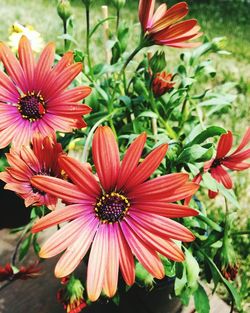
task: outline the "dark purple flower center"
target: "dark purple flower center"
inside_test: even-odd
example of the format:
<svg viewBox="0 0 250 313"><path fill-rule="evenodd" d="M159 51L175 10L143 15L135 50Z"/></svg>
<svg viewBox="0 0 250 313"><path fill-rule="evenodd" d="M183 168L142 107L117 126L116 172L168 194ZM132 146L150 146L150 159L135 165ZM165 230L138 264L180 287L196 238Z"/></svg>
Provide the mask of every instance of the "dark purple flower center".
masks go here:
<svg viewBox="0 0 250 313"><path fill-rule="evenodd" d="M32 122L36 121L36 120L41 118L45 113L46 112L45 107L45 103L43 98L41 95L37 95L33 92L31 92L26 95L21 97L19 100L18 105L18 109L24 119L27 119Z"/></svg>
<svg viewBox="0 0 250 313"><path fill-rule="evenodd" d="M98 201L96 204L95 208L96 216L104 223L114 223L118 221L123 219L127 212L130 206L128 199L124 196L118 193L114 192L113 192L109 194L104 194Z"/></svg>
<svg viewBox="0 0 250 313"><path fill-rule="evenodd" d="M222 161L222 159L215 159L212 164L211 166L212 168L216 168L217 166L221 165Z"/></svg>

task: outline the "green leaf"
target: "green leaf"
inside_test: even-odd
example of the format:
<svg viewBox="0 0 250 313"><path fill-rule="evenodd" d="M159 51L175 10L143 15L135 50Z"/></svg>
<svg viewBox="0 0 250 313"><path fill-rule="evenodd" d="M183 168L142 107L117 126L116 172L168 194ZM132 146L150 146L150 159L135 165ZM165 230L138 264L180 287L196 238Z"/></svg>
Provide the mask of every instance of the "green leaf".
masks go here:
<svg viewBox="0 0 250 313"><path fill-rule="evenodd" d="M209 299L206 293L206 292L201 284L198 284L198 287L194 294L195 310L196 308L197 313L208 313L210 312L210 308Z"/></svg>
<svg viewBox="0 0 250 313"><path fill-rule="evenodd" d="M158 115L155 113L151 111L144 111L146 112L142 112L139 116L138 114L138 118L143 117L157 118L156 119L158 118Z"/></svg>
<svg viewBox="0 0 250 313"><path fill-rule="evenodd" d="M32 234L30 234L22 243L20 246L19 251L19 261L22 261L28 252L31 242L32 236Z"/></svg>
<svg viewBox="0 0 250 313"><path fill-rule="evenodd" d="M175 265L176 264L172 262L167 259L166 257L162 256L161 255L161 260L163 264L164 268L165 274L167 277L174 277L176 274Z"/></svg>
<svg viewBox="0 0 250 313"><path fill-rule="evenodd" d="M205 161L210 160L213 154L213 148L207 149L197 144L196 144L192 146L184 149L179 156L177 160L177 162L182 163L188 163L201 162Z"/></svg>
<svg viewBox="0 0 250 313"><path fill-rule="evenodd" d="M229 292L238 309L242 308L241 307L241 299L240 295L236 289L230 282L225 279L216 265L213 261L206 253L202 251L202 252L206 259L209 265L212 272L213 278L213 279L216 277L220 279L221 281L225 286Z"/></svg>
<svg viewBox="0 0 250 313"><path fill-rule="evenodd" d="M207 172L202 175L202 181L206 188L215 192L217 192L217 183L215 179L213 178L209 172Z"/></svg>
<svg viewBox="0 0 250 313"><path fill-rule="evenodd" d="M216 126L210 126L205 130L200 133L185 146L187 147L191 146L195 144L200 144L202 143L209 138L216 136L219 136L227 132L224 128Z"/></svg>
<svg viewBox="0 0 250 313"><path fill-rule="evenodd" d="M185 254L186 260L185 258L185 263L187 275L188 288L189 287L191 292L195 291L197 287L197 283L199 276L200 269L199 265L197 261L189 250L185 249Z"/></svg>
<svg viewBox="0 0 250 313"><path fill-rule="evenodd" d="M33 247L34 251L36 254L37 256L39 253L41 248L40 247L40 246L37 241L38 235L39 234L34 234L33 237Z"/></svg>
<svg viewBox="0 0 250 313"><path fill-rule="evenodd" d="M217 187L220 193L231 203L236 207L239 209L240 209L240 205L237 199L233 190L226 189L222 184L217 183Z"/></svg>

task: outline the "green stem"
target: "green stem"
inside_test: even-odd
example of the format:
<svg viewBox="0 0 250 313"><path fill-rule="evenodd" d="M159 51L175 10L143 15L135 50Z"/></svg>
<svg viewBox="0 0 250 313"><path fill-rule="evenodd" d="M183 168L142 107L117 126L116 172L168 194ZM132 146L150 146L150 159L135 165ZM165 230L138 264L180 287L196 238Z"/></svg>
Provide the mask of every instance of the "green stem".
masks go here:
<svg viewBox="0 0 250 313"><path fill-rule="evenodd" d="M116 31L118 32L120 20L120 9L117 9L117 14L116 27Z"/></svg>
<svg viewBox="0 0 250 313"><path fill-rule="evenodd" d="M135 56L143 47L144 47L141 43L130 55L124 64L121 70L121 72L124 72L127 66L130 62Z"/></svg>
<svg viewBox="0 0 250 313"><path fill-rule="evenodd" d="M67 33L67 20L63 19L63 27L64 35L68 34ZM64 49L65 53L67 49L67 41L68 43L67 39L64 39Z"/></svg>
<svg viewBox="0 0 250 313"><path fill-rule="evenodd" d="M94 77L92 67L90 55L90 12L89 5L86 5L86 37L86 52L87 56L88 64L90 75L93 81Z"/></svg>

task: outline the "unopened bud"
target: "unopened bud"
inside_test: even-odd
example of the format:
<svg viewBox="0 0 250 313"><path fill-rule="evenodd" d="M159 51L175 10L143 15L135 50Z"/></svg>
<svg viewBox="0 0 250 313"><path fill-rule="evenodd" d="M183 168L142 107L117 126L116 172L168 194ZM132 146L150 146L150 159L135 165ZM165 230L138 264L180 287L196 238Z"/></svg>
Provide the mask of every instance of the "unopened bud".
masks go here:
<svg viewBox="0 0 250 313"><path fill-rule="evenodd" d="M163 52L156 52L153 57L149 60L149 64L150 68L154 74L157 73L161 72L165 69L166 65L165 53Z"/></svg>
<svg viewBox="0 0 250 313"><path fill-rule="evenodd" d="M71 17L72 13L70 2L71 1L65 0L59 0L57 7L57 11L60 18L64 21L66 21Z"/></svg>
<svg viewBox="0 0 250 313"><path fill-rule="evenodd" d="M116 9L118 10L122 9L125 5L126 4L126 0L112 0L112 2Z"/></svg>

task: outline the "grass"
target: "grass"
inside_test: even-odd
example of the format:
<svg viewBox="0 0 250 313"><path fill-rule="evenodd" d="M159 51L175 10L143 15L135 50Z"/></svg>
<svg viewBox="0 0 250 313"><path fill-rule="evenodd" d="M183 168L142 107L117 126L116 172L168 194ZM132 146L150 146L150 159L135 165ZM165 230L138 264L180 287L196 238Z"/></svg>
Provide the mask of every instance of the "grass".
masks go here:
<svg viewBox="0 0 250 313"><path fill-rule="evenodd" d="M230 56L211 56L219 74L209 83L210 87L230 81L237 82L235 90L238 96L229 114L217 116L213 122L221 125L237 134L238 143L241 135L245 132L246 126L250 124L249 108L250 104L250 43L249 39L250 27L249 13L250 9L250 3L240 1L190 0L190 16L198 19L203 31L209 38L226 36L225 49L232 52ZM0 40L7 41L10 27L16 21L25 24L31 24L40 32L45 41L56 41L58 49L63 50L63 40L58 38L62 33L62 24L56 12L56 0L38 0L34 1L26 0L19 1L15 0L0 0L1 14ZM248 172L235 174L236 188L237 194L241 205L241 209L235 218L234 226L237 231L244 230L250 225L249 212L250 192L249 188L250 176ZM78 0L72 0L75 27L72 35L78 43L72 48L85 49L85 19L82 1ZM140 27L137 16L137 1L130 0L122 14L131 29L131 47L127 48L131 50L135 47L137 38L139 37ZM235 238L235 248L242 257L241 264L241 272L250 277L247 265L250 253L249 249L248 236ZM103 36L103 30L101 29L93 38L91 46L92 56L95 62L99 62L105 59ZM168 57L168 66L170 70L176 66L180 50L164 48ZM99 0L91 10L91 24L94 25L102 16L100 5L108 2ZM246 308L249 297L249 282L244 292ZM115 21L110 21L110 27L115 28ZM168 5L173 4L178 1L169 0ZM208 82L204 82L201 88L205 87ZM109 14L114 14L112 7Z"/></svg>

